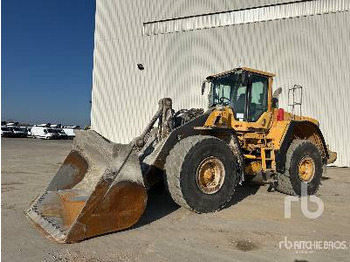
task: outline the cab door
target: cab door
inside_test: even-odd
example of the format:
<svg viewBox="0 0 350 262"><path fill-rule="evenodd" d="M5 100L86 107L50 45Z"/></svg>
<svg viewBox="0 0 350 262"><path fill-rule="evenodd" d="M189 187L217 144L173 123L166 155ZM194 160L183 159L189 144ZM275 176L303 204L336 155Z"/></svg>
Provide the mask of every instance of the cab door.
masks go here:
<svg viewBox="0 0 350 262"><path fill-rule="evenodd" d="M247 92L246 111L246 116L249 128L255 128L259 129L264 128L264 129L268 128L272 115L269 109L269 92L270 78L266 76L255 74L251 74L249 78L249 83Z"/></svg>
<svg viewBox="0 0 350 262"><path fill-rule="evenodd" d="M249 122L256 122L260 117L263 113L268 111L268 78L264 76L254 75L252 75L250 79L250 84L248 90L247 116L248 123Z"/></svg>

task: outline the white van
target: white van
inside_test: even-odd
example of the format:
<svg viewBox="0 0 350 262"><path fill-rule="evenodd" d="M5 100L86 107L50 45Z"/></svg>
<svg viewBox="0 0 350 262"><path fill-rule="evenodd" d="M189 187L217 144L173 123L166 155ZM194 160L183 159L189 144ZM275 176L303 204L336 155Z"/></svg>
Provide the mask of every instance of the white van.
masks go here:
<svg viewBox="0 0 350 262"><path fill-rule="evenodd" d="M69 139L73 139L75 136L74 129L77 129L75 128L63 128L63 130L67 135Z"/></svg>
<svg viewBox="0 0 350 262"><path fill-rule="evenodd" d="M58 137L57 131L52 128L50 128L42 126L33 126L31 129L31 135L34 137L32 138L50 139L57 139Z"/></svg>

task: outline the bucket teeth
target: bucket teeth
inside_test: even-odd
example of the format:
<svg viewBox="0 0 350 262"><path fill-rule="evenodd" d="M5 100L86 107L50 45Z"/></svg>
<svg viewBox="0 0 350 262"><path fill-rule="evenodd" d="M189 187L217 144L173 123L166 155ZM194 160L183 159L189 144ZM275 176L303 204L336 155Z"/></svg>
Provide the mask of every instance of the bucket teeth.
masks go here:
<svg viewBox="0 0 350 262"><path fill-rule="evenodd" d="M34 224L40 227L47 237L51 238L58 242L65 242L66 236L66 230L55 223L54 219L50 218L47 218L41 215L36 209L32 207L32 208L28 209L26 214L28 218L30 218Z"/></svg>

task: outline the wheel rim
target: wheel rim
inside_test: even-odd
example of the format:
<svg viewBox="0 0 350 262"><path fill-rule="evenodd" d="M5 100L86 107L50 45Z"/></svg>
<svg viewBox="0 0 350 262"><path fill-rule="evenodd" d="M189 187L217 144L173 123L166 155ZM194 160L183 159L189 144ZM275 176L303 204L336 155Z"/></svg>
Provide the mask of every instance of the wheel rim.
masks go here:
<svg viewBox="0 0 350 262"><path fill-rule="evenodd" d="M304 156L299 163L298 168L299 174L299 178L304 182L308 182L312 180L315 174L315 165L314 161L311 157L307 156Z"/></svg>
<svg viewBox="0 0 350 262"><path fill-rule="evenodd" d="M219 191L223 184L225 177L225 169L223 163L218 158L214 157L208 157L201 162L197 169L196 180L197 185L198 187L203 193L208 194L213 194Z"/></svg>

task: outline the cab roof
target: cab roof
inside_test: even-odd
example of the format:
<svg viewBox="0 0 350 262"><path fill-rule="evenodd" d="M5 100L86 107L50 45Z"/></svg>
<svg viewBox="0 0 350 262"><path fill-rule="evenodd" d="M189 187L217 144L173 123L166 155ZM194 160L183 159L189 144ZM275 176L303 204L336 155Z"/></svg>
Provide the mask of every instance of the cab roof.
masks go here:
<svg viewBox="0 0 350 262"><path fill-rule="evenodd" d="M226 71L216 74L211 75L207 77L208 80L216 78L233 73L234 73L241 70L244 71L250 72L262 75L269 77L274 77L275 75L275 74L263 71L250 68L246 67L241 67Z"/></svg>

